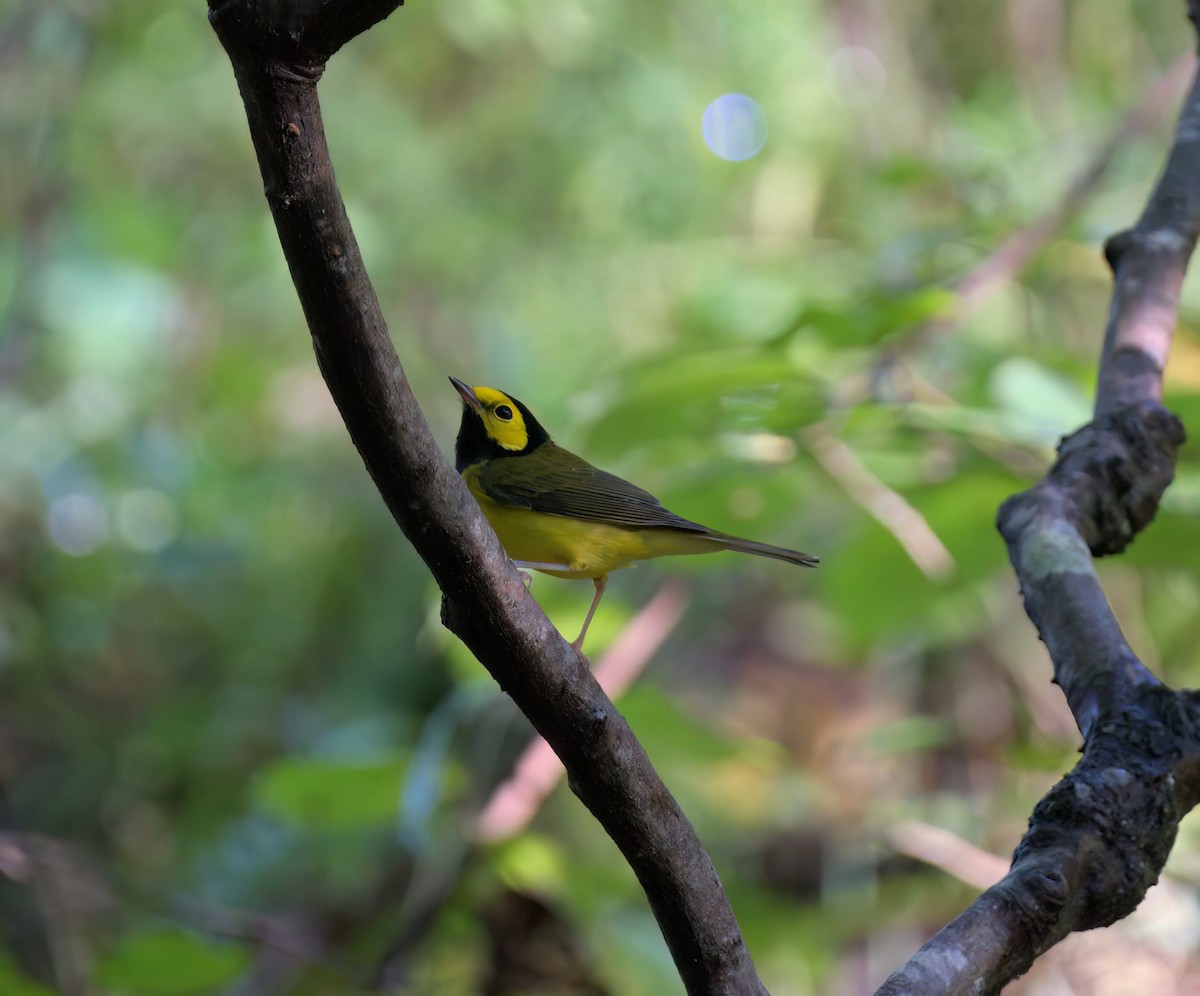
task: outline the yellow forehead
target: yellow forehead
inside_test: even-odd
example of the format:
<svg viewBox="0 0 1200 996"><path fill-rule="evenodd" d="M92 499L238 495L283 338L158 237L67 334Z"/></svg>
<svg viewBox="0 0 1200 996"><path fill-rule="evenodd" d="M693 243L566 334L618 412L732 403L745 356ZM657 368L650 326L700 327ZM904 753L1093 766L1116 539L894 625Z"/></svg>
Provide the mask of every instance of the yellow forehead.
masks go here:
<svg viewBox="0 0 1200 996"><path fill-rule="evenodd" d="M528 442L528 431L522 413L511 397L496 389L484 386L477 386L472 389L484 408L481 417L489 437L505 449L516 451L524 450ZM511 413L510 419L502 419L495 414L495 409L502 405L507 406Z"/></svg>
<svg viewBox="0 0 1200 996"><path fill-rule="evenodd" d="M493 388L485 386L477 386L472 388L479 401L489 408L492 408L500 404L507 404L515 409L511 398L502 392Z"/></svg>

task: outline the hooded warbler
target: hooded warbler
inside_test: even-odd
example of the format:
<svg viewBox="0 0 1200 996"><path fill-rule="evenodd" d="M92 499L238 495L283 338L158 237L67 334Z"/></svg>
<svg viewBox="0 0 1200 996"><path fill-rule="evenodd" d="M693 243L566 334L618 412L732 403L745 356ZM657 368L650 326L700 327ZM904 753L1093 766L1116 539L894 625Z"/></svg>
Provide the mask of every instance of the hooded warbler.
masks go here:
<svg viewBox="0 0 1200 996"><path fill-rule="evenodd" d="M722 533L668 511L653 495L559 447L522 402L498 390L483 386L472 387L450 376L465 405L455 448L456 466L515 565L566 579L592 579L596 592L573 648L580 650L611 571L630 566L637 561L665 555L695 554L732 550L815 568L820 560L815 556Z"/></svg>

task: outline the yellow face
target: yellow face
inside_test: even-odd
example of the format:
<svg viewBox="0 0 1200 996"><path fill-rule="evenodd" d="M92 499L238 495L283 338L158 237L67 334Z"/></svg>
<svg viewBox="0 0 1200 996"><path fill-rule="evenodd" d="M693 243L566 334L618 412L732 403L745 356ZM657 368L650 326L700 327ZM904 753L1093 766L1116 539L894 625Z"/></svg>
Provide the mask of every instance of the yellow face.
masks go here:
<svg viewBox="0 0 1200 996"><path fill-rule="evenodd" d="M489 437L504 449L515 451L522 451L529 442L528 431L521 411L511 398L500 391L486 386L477 386L472 389L482 408L478 413Z"/></svg>

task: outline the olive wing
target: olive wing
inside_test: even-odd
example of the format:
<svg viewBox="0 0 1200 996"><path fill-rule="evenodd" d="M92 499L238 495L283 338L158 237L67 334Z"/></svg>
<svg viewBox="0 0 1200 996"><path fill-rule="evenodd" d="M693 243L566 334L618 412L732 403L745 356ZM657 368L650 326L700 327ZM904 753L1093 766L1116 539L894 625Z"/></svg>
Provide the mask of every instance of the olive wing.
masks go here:
<svg viewBox="0 0 1200 996"><path fill-rule="evenodd" d="M480 471L478 481L484 493L495 501L540 512L623 526L671 528L700 533L711 532L705 527L670 512L650 493L619 477L601 470L553 443L546 443L528 454L491 460Z"/></svg>

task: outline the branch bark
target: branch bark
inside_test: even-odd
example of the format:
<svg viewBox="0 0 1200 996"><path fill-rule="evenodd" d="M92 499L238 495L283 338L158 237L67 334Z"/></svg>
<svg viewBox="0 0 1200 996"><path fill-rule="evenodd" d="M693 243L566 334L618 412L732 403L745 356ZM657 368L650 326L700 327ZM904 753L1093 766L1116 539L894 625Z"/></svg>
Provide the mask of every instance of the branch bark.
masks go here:
<svg viewBox="0 0 1200 996"><path fill-rule="evenodd" d="M442 456L412 392L391 341L336 184L322 124L316 88L327 59L352 37L389 16L401 0L209 0L210 21L233 64L276 229L311 333L318 363L353 441L394 518L429 567L443 593L443 622L464 641L562 759L572 788L617 844L640 880L689 993L765 993L709 856L627 725L581 659L551 625L529 594L458 474Z"/></svg>
<svg viewBox="0 0 1200 996"><path fill-rule="evenodd" d="M1179 291L1200 230L1200 76L1187 94L1167 163L1136 226L1109 239L1104 252L1115 277L1112 304L1105 335L1093 421L1062 441L1057 460L1041 483L1003 503L997 517L1030 617L1051 654L1055 682L1061 686L1085 740L1081 761L1037 805L1007 875L928 942L881 987L880 994L994 993L1070 932L1109 924L1131 913L1161 873L1182 817L1200 801L1200 694L1168 689L1144 667L1126 641L1101 588L1092 558L1122 551L1152 519L1174 472L1177 449L1185 439L1181 422L1161 406L1163 372L1177 315ZM1200 0L1188 0L1189 18L1200 29Z"/></svg>

